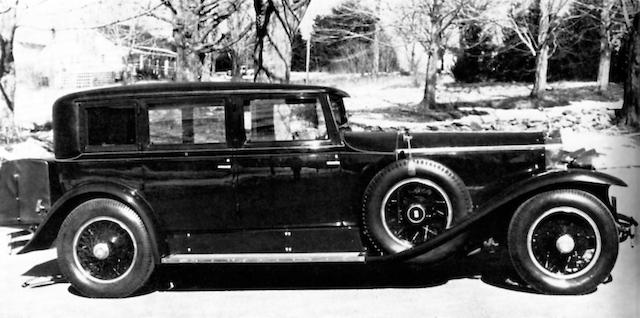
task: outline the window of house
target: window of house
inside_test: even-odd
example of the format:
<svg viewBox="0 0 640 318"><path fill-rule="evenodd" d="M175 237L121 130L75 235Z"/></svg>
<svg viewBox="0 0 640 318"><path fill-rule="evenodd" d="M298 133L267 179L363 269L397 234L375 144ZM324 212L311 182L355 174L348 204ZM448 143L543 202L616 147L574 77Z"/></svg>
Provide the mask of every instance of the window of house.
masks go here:
<svg viewBox="0 0 640 318"><path fill-rule="evenodd" d="M88 135L88 146L105 146L128 145L132 145L136 144L136 124L135 107L103 106L99 107L86 107Z"/></svg>
<svg viewBox="0 0 640 318"><path fill-rule="evenodd" d="M224 106L220 104L190 105L173 105L151 105L148 112L149 120L149 134L150 144L154 145L177 144L192 144L225 143L225 119Z"/></svg>
<svg viewBox="0 0 640 318"><path fill-rule="evenodd" d="M245 101L244 112L244 125L247 142L291 141L296 140L324 140L328 139L327 131L321 105L316 99L257 99Z"/></svg>

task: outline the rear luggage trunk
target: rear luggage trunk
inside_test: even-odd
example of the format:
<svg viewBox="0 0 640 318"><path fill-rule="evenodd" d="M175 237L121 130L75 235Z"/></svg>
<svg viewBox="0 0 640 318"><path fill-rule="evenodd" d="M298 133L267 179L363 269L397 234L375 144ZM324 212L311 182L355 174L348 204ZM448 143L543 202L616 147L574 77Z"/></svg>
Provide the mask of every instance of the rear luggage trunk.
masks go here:
<svg viewBox="0 0 640 318"><path fill-rule="evenodd" d="M42 222L51 205L49 171L49 161L38 159L21 159L3 163L0 169L0 226L5 226L25 228L36 226Z"/></svg>

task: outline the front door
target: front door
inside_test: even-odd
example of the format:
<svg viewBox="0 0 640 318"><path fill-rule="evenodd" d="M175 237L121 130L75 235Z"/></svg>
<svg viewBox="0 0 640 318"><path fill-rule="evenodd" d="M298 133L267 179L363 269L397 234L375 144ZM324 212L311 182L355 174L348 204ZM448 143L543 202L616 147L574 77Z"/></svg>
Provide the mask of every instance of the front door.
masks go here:
<svg viewBox="0 0 640 318"><path fill-rule="evenodd" d="M334 122L324 120L332 116L322 96L306 96L268 95L269 96L241 98L238 102L242 105L242 120L246 139L236 151L234 157L234 169L237 173L237 193L239 208L238 213L240 224L244 229L255 229L329 227L353 225L356 221L352 215L349 189L353 188L354 176L341 169L339 154L342 148Z"/></svg>

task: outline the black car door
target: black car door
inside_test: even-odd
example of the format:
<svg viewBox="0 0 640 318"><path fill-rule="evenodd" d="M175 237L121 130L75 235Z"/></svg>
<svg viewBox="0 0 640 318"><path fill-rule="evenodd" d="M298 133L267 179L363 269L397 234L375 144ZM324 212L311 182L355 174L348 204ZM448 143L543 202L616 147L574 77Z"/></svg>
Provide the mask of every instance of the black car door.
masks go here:
<svg viewBox="0 0 640 318"><path fill-rule="evenodd" d="M354 177L340 167L340 152L343 148L327 102L323 95L300 95L272 94L261 96L255 96L238 98L237 102L242 108L241 117L244 135L234 155L234 169L237 174L237 190L239 226L246 229L301 228L346 226L355 224L350 198Z"/></svg>
<svg viewBox="0 0 640 318"><path fill-rule="evenodd" d="M144 115L148 116L148 133L144 134L147 138L143 168L145 178L144 195L161 219L167 231L176 235L180 235L195 231L208 232L226 228L237 223L236 216L236 204L231 167L232 151L228 145L227 139L228 133L225 125L227 113L225 109L226 99L211 97L206 98L176 98L146 101Z"/></svg>

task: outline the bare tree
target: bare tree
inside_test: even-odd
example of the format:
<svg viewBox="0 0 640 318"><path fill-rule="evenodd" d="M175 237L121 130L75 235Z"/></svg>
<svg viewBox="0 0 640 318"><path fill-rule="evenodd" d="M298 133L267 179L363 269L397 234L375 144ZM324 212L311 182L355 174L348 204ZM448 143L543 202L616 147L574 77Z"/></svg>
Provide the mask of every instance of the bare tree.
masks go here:
<svg viewBox="0 0 640 318"><path fill-rule="evenodd" d="M385 47L389 45L380 30L380 20L374 9L379 12L379 8L369 8L363 5L358 1L350 0L333 9L330 15L316 19L314 26L313 42L318 44L318 46L329 58L332 64L351 72L369 73L376 75L380 68L382 62L380 56L385 54ZM381 53L381 45L385 46Z"/></svg>
<svg viewBox="0 0 640 318"><path fill-rule="evenodd" d="M266 76L270 80L276 80L282 82L289 82L291 69L292 46L300 22L311 0L254 0L256 39L254 50L254 61L256 68L254 79L255 80L262 76Z"/></svg>
<svg viewBox="0 0 640 318"><path fill-rule="evenodd" d="M464 8L468 6L469 2L460 0L412 0L403 3L398 9L398 18L395 24L396 30L405 37L419 43L423 48L427 56L424 94L423 99L418 105L419 110L424 111L438 108L436 101L436 81L441 59L441 52L444 47L446 38L458 19L461 15Z"/></svg>
<svg viewBox="0 0 640 318"><path fill-rule="evenodd" d="M589 18L595 20L597 24L600 37L600 53L597 78L598 90L601 92L607 91L609 82L612 52L620 49L621 43L624 37L631 25L631 17L640 10L640 3L633 0L583 0L574 2L577 17L582 18Z"/></svg>
<svg viewBox="0 0 640 318"><path fill-rule="evenodd" d="M527 12L532 5L528 2L514 2L508 14L507 23L502 25L512 30L516 33L521 42L528 48L532 56L536 57L536 69L533 88L530 95L533 98L539 98L543 97L547 84L548 59L553 54L555 47L555 42L562 25L563 20L567 18L566 14L572 1L570 0L536 0L533 4L535 9L539 11L537 25L531 25L527 19L526 14L522 14L523 11Z"/></svg>
<svg viewBox="0 0 640 318"><path fill-rule="evenodd" d="M627 72L625 77L624 92L624 101L622 109L616 114L621 123L627 126L636 128L640 127L640 13L638 13L633 20L631 27L627 35L625 47L627 66Z"/></svg>
<svg viewBox="0 0 640 318"><path fill-rule="evenodd" d="M612 24L611 13L612 12L615 0L603 0L600 12L600 55L597 80L598 88L601 92L608 89L609 80L612 49L611 28Z"/></svg>
<svg viewBox="0 0 640 318"><path fill-rule="evenodd" d="M0 114L2 129L12 125L12 120L7 120L7 117L13 118L14 104L16 78L13 51L14 38L15 32L17 28L16 13L18 5L18 0L1 0L0 3L0 96Z"/></svg>
<svg viewBox="0 0 640 318"><path fill-rule="evenodd" d="M204 62L207 55L212 52L224 50L228 45L224 33L216 32L222 23L238 10L242 1L226 0L161 0L162 4L169 10L171 18L157 17L164 20L172 25L173 33L177 54L176 78L180 81L201 81Z"/></svg>

